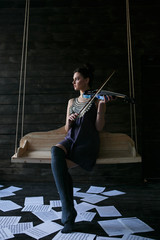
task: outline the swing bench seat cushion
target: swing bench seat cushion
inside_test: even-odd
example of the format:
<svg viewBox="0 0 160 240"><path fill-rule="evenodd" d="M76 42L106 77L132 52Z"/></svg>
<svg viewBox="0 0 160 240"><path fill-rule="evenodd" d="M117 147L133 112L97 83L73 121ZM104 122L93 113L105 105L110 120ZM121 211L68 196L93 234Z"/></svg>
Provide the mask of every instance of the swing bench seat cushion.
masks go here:
<svg viewBox="0 0 160 240"><path fill-rule="evenodd" d="M46 163L51 164L51 147L55 145L63 139L66 133L64 127L46 132L33 132L26 135L20 140L20 145L16 153L11 157L11 162L22 163ZM136 153L135 146L134 142L128 135L120 133L116 133L100 132L100 141L101 141L99 157L96 162L96 164L107 164L124 163L128 163L141 162L141 158L139 154Z"/></svg>

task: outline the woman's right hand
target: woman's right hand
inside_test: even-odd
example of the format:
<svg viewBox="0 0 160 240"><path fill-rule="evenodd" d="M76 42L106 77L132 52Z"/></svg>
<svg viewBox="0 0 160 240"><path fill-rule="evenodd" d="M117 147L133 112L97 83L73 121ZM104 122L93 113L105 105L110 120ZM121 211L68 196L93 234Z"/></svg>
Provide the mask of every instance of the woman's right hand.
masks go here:
<svg viewBox="0 0 160 240"><path fill-rule="evenodd" d="M69 115L68 119L68 123L69 129L68 130L72 127L74 122L78 115L78 113L74 113L70 115Z"/></svg>
<svg viewBox="0 0 160 240"><path fill-rule="evenodd" d="M69 116L68 118L69 124L73 122L74 122L78 115L78 113L74 113L70 115Z"/></svg>

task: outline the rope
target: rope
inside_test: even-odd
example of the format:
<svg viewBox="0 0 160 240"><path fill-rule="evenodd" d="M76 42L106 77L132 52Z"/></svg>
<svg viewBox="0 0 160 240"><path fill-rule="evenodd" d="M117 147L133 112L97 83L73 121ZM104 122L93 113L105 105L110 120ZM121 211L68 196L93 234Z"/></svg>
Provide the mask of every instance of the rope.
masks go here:
<svg viewBox="0 0 160 240"><path fill-rule="evenodd" d="M26 52L25 56L24 71L24 80L23 95L23 101L22 114L22 118L21 133L21 138L23 137L24 121L24 113L25 99L25 95L26 81L26 77L27 61L28 45L28 35L29 19L29 8L30 0L27 1L28 5L28 11L27 18L26 33L26 39L25 54Z"/></svg>
<svg viewBox="0 0 160 240"><path fill-rule="evenodd" d="M22 112L22 116L21 137L23 136L24 120L24 114L25 96L26 74L27 58L28 40L28 35L29 17L29 8L30 0L26 0L25 11L24 25L23 36L22 51L21 60L20 75L19 86L18 103L17 114L16 129L15 146L15 154L17 151L18 138L19 124L20 113L21 97L22 81L23 75L23 67L24 69L23 92L23 101Z"/></svg>
<svg viewBox="0 0 160 240"><path fill-rule="evenodd" d="M129 80L129 87L130 97L136 98L135 97L134 81L133 66L132 50L131 35L130 18L129 4L129 0L126 0L126 13L127 31L127 39L128 57L128 62ZM136 150L137 148L137 132L136 115L136 109L135 104L130 104L130 109L131 131L131 137L133 140L133 120L134 122L134 130L135 144Z"/></svg>

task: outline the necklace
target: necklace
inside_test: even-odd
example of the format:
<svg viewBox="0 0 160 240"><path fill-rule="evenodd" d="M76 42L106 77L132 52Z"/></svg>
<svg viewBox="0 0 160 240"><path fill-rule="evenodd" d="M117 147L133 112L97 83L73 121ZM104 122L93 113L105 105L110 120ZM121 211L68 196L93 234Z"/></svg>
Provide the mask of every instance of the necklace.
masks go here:
<svg viewBox="0 0 160 240"><path fill-rule="evenodd" d="M75 98L73 103L71 107L70 108L69 112L70 114L75 113L79 113L82 108L86 105L86 102L88 102L88 98L87 101L81 102L77 99L79 98ZM85 112L84 112L78 117L82 117L83 116ZM92 104L90 105L89 106L87 110L87 112L90 108Z"/></svg>

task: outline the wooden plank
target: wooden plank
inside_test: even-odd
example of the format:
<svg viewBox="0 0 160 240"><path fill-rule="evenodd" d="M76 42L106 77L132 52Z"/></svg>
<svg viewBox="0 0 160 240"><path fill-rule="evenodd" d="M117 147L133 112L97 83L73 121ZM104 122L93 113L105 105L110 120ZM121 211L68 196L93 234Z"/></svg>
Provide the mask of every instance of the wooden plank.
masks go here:
<svg viewBox="0 0 160 240"><path fill-rule="evenodd" d="M13 157L14 151L14 146L12 147L8 146L8 148L6 148L0 149L0 155L3 156L3 159L2 158L1 156L1 160L2 162L4 158L5 159L10 159L11 157L12 155Z"/></svg>
<svg viewBox="0 0 160 240"><path fill-rule="evenodd" d="M64 126L65 118L65 114L58 114L58 117L56 113L50 113L43 115L39 113L40 114L29 114L25 115L24 119L24 123L26 124L30 124L34 125L39 124L47 124L45 123L53 124L53 120L56 124L60 124L62 122ZM6 125L12 125L16 127L16 115L9 115L5 114L7 115L1 115L0 122L0 127L2 124L2 127ZM20 121L20 126L21 124L21 119ZM55 128L53 127L52 127L53 129ZM56 117L56 120L53 119L55 119Z"/></svg>
<svg viewBox="0 0 160 240"><path fill-rule="evenodd" d="M75 183L77 182L79 183L102 184L102 182L109 184L109 183L113 184L114 182L119 183L124 183L125 185L132 182L140 182L142 179L142 167L141 163L125 163L121 164L97 164L91 172L86 171L79 167L74 168L69 170ZM8 179L8 180L24 182L33 182L33 178L35 182L53 182L53 177L50 164L24 163L11 163L3 161L3 164L0 163L0 167L1 181Z"/></svg>
<svg viewBox="0 0 160 240"><path fill-rule="evenodd" d="M29 113L34 112L34 114L41 113L41 114L45 113L49 114L47 113L56 113L62 111L62 112L66 112L66 105L62 104L56 105L57 104L53 105L55 104L49 104L48 106L45 104L37 104L33 105L27 105L25 106L25 110L26 114ZM10 113L11 114L16 114L17 112L17 105L1 105L0 114Z"/></svg>
<svg viewBox="0 0 160 240"><path fill-rule="evenodd" d="M69 98L68 93L63 92L65 93L62 96L62 93L49 94L34 94L27 95L26 93L26 105L41 104L60 104L66 103L67 105ZM18 96L16 95L12 95L12 94L10 95L0 95L0 102L4 104L2 105L7 105L12 104L10 105L17 104L18 106ZM67 109L67 106L66 107Z"/></svg>
<svg viewBox="0 0 160 240"><path fill-rule="evenodd" d="M61 125L65 123L64 122L60 123L59 121L56 125L56 123L50 124L48 125L47 123L47 126L43 123L39 125L38 123L38 126L35 122L35 124L29 123L31 124L25 124L24 127L24 135L30 132L41 131L46 131L58 128L58 127L63 126ZM0 132L0 136L1 134L4 135L15 135L16 128L15 124L13 125L1 125Z"/></svg>
<svg viewBox="0 0 160 240"><path fill-rule="evenodd" d="M11 161L13 163L30 163L47 164L51 164L51 156L50 152L46 151L33 151L27 153L22 157L18 157L15 155L12 156ZM110 152L110 154L104 158L97 159L96 165L97 164L104 164L102 165L109 164L119 164L130 163L134 163L141 162L141 157L142 156L138 155L135 157L131 157L129 153L127 156L126 152L116 151L118 152L113 151L115 152Z"/></svg>

